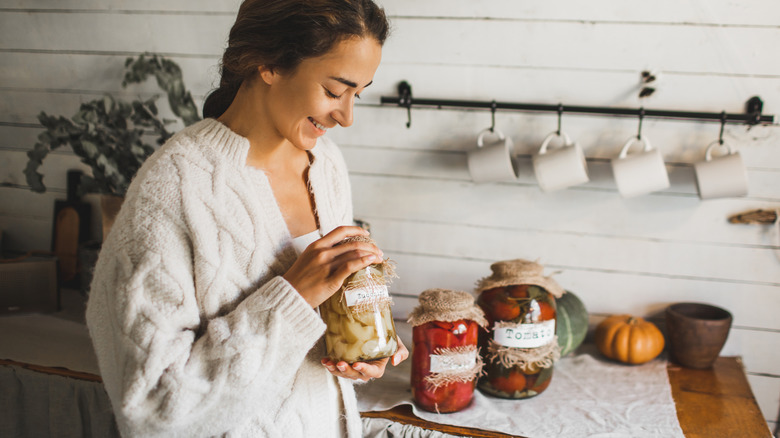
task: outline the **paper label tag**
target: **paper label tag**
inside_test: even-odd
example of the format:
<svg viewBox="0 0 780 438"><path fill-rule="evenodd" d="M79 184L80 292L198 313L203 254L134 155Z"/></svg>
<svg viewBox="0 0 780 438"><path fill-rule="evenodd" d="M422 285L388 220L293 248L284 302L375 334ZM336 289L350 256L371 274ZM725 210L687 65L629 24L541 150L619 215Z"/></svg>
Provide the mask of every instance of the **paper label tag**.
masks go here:
<svg viewBox="0 0 780 438"><path fill-rule="evenodd" d="M473 369L476 365L476 360L477 350L456 354L439 355L433 354L430 355L430 373L439 373L456 371L469 370Z"/></svg>
<svg viewBox="0 0 780 438"><path fill-rule="evenodd" d="M388 289L386 285L376 285L366 288L359 288L345 291L345 296L348 308L362 303L374 301L381 298L389 297Z"/></svg>
<svg viewBox="0 0 780 438"><path fill-rule="evenodd" d="M521 324L515 327L509 328L494 328L494 341L503 346L518 348L537 348L547 344L554 340L555 332L555 320L550 320L539 323L527 324Z"/></svg>

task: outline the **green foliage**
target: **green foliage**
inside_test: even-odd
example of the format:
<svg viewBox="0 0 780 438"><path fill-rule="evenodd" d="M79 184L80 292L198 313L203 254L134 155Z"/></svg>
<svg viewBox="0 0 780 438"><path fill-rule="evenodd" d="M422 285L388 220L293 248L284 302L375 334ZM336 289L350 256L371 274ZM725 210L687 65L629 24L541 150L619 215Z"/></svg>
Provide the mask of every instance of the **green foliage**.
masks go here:
<svg viewBox="0 0 780 438"><path fill-rule="evenodd" d="M80 192L108 194L124 196L131 180L147 157L153 153L156 148L144 142L144 136L156 134L158 146L163 143L172 135L165 127L176 120L159 119L156 101L159 96L143 101L139 99L127 102L106 95L102 98L81 104L78 112L70 118L51 116L42 111L38 117L45 130L39 134L37 143L27 154L29 159L24 172L31 191L44 192L43 175L37 172L44 159L52 150L67 145L92 169L92 176L82 176ZM149 75L154 75L160 88L166 92L172 110L187 126L200 120L192 97L183 84L181 69L174 62L158 56L149 54L127 59L125 66L127 70L122 85L145 82Z"/></svg>

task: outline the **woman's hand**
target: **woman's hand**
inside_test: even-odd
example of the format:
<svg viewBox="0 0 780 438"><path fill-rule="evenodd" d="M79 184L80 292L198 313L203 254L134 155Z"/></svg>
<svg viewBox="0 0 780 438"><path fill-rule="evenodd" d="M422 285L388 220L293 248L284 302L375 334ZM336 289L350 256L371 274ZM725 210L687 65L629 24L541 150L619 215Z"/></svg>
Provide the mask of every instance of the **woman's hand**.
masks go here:
<svg viewBox="0 0 780 438"><path fill-rule="evenodd" d="M387 363L391 358L393 366L396 366L408 358L409 352L399 337L397 337L398 348L395 354L390 358L385 358L367 362L357 362L351 365L346 362L342 361L335 363L329 358L323 358L321 362L334 376L358 380L367 381L371 379L381 377L384 373Z"/></svg>
<svg viewBox="0 0 780 438"><path fill-rule="evenodd" d="M349 275L375 263L381 263L383 254L376 246L365 242L352 242L336 246L333 246L349 236L368 235L367 231L359 227L353 226L343 226L335 229L307 247L292 266L283 276L314 309L339 290L345 280Z"/></svg>

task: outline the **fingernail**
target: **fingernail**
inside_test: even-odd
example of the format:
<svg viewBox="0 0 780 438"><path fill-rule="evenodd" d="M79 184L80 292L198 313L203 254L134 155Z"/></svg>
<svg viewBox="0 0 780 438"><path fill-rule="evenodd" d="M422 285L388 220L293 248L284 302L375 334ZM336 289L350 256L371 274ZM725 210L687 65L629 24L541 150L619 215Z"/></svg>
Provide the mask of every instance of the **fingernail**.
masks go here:
<svg viewBox="0 0 780 438"><path fill-rule="evenodd" d="M346 366L342 365L338 365L337 368L342 372L346 371Z"/></svg>

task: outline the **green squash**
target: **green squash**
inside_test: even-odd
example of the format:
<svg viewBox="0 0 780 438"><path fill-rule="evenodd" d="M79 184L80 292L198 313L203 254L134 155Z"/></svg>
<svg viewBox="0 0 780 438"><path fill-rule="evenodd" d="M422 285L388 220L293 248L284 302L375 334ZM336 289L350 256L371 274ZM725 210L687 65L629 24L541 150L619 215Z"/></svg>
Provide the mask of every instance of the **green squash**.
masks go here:
<svg viewBox="0 0 780 438"><path fill-rule="evenodd" d="M588 313L583 303L576 295L568 291L556 300L557 313L556 318L556 333L561 350L561 357L576 349L585 339L588 329Z"/></svg>

